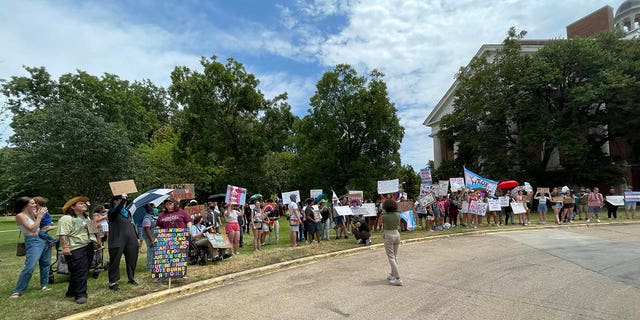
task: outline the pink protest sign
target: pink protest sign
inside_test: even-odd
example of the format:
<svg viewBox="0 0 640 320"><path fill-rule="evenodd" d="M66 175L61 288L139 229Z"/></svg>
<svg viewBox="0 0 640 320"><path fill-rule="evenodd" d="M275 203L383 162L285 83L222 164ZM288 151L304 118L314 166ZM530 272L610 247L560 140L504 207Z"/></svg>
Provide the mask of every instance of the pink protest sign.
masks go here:
<svg viewBox="0 0 640 320"><path fill-rule="evenodd" d="M236 186L228 185L226 194L225 201L228 204L233 204L242 205L246 203L246 199L247 191L245 188L238 187Z"/></svg>

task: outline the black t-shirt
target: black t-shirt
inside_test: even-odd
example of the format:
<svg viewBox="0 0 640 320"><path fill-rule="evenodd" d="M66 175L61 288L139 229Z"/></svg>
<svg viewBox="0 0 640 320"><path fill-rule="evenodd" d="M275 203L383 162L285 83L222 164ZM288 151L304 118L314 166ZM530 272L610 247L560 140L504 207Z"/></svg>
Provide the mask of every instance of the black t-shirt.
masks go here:
<svg viewBox="0 0 640 320"><path fill-rule="evenodd" d="M329 208L325 206L320 212L321 216L321 222L323 223L327 220L329 219L330 213Z"/></svg>

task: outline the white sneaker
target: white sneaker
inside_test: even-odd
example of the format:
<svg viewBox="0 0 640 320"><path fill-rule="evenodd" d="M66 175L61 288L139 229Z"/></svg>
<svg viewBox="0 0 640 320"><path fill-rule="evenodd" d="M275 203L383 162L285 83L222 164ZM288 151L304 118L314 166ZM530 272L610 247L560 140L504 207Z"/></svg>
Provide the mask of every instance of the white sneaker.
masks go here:
<svg viewBox="0 0 640 320"><path fill-rule="evenodd" d="M387 279L389 281L393 280L394 279L396 278L391 274L388 274Z"/></svg>
<svg viewBox="0 0 640 320"><path fill-rule="evenodd" d="M590 223L590 219L588 219L587 218L586 223Z"/></svg>
<svg viewBox="0 0 640 320"><path fill-rule="evenodd" d="M366 240L366 245L371 245L371 240L369 239Z"/></svg>
<svg viewBox="0 0 640 320"><path fill-rule="evenodd" d="M362 244L363 243L362 239L358 239L356 243L358 244Z"/></svg>
<svg viewBox="0 0 640 320"><path fill-rule="evenodd" d="M393 279L388 282L392 285L398 286L402 286L403 285L401 280L399 279Z"/></svg>
<svg viewBox="0 0 640 320"><path fill-rule="evenodd" d="M600 219L596 219L596 222L599 223L601 222Z"/></svg>

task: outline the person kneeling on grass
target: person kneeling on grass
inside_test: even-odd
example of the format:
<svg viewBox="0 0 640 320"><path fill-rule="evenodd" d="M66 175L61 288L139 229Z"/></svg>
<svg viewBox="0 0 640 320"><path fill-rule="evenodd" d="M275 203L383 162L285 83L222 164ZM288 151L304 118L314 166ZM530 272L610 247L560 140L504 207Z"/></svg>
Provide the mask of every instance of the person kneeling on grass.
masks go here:
<svg viewBox="0 0 640 320"><path fill-rule="evenodd" d="M370 230L368 224L364 222L362 217L354 217L353 227L352 228L352 232L356 239L358 244L362 244L369 245L371 244L370 235Z"/></svg>

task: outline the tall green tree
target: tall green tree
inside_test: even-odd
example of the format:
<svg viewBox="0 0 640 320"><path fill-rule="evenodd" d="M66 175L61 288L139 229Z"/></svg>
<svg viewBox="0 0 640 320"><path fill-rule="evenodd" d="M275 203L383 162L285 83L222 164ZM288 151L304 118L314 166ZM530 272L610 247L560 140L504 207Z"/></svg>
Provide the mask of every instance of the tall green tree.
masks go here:
<svg viewBox="0 0 640 320"><path fill-rule="evenodd" d="M213 170L204 170L218 173L213 179L210 189L223 190L227 184L241 185L255 191L263 185L259 181L264 173L263 163L265 155L272 151L279 152L283 150L294 118L287 104L283 102L287 95L282 95L270 101L265 99L257 87L259 83L255 76L247 72L242 64L229 57L224 65L213 56L209 59L203 57L200 61L203 71L196 71L184 66L175 68L171 75L172 81L170 92L175 101L183 107L182 121L178 125L179 138L178 142L179 156L184 159L191 160L202 168L217 167Z"/></svg>
<svg viewBox="0 0 640 320"><path fill-rule="evenodd" d="M486 176L498 179L515 178L546 185L615 182L620 181L621 173L617 165L612 165L612 157L601 150L610 138L607 131L608 118L606 105L620 88L629 87L631 78L621 68L628 62L619 53L621 47L626 45L613 34L604 34L593 39L549 40L542 49L530 55L521 54L520 41L525 33L517 34L512 27L502 49L491 56L487 55L476 59L459 74L454 113L443 118L440 135L457 148L458 161Z"/></svg>
<svg viewBox="0 0 640 320"><path fill-rule="evenodd" d="M135 174L137 160L124 131L105 121L80 104L72 101L48 102L46 106L25 114L20 119L23 123L13 126L15 133L9 140L15 149L15 161L11 167L16 176L19 189L30 195L43 195L52 199L53 204L61 205L68 197L81 194L89 196L94 201L104 201L110 194L108 182L132 178Z"/></svg>
<svg viewBox="0 0 640 320"><path fill-rule="evenodd" d="M300 185L309 188L321 188L328 190L334 188L341 192L347 189L361 189L367 192L375 192L377 180L394 178L400 165L399 147L405 130L400 126L396 107L389 99L382 73L376 70L371 71L367 77L359 75L350 65L338 65L332 70L325 73L317 85L315 94L311 97L309 114L296 124L295 129L297 134L296 145Z"/></svg>

